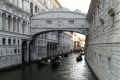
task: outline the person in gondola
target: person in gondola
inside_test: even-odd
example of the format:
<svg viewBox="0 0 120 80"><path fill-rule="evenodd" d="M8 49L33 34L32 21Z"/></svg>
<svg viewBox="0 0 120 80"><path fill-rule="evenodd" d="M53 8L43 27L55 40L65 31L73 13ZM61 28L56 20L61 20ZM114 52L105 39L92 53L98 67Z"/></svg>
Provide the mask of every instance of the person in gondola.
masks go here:
<svg viewBox="0 0 120 80"><path fill-rule="evenodd" d="M38 60L38 64L43 65L45 65L45 61L41 58L39 56Z"/></svg>
<svg viewBox="0 0 120 80"><path fill-rule="evenodd" d="M52 56L51 58L52 64L55 60L55 56Z"/></svg>

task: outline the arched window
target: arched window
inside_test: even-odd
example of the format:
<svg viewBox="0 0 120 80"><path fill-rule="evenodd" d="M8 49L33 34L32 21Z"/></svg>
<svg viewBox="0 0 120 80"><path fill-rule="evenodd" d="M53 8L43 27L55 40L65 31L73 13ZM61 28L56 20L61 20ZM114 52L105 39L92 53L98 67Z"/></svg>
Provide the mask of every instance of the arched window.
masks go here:
<svg viewBox="0 0 120 80"><path fill-rule="evenodd" d="M34 3L30 2L30 12L33 16L33 4Z"/></svg>
<svg viewBox="0 0 120 80"><path fill-rule="evenodd" d="M11 16L9 14L8 19L8 31L10 31L11 23Z"/></svg>
<svg viewBox="0 0 120 80"><path fill-rule="evenodd" d="M16 18L14 16L13 21L13 31L17 30L16 29L16 24L15 26L16 22Z"/></svg>
<svg viewBox="0 0 120 80"><path fill-rule="evenodd" d="M37 6L35 6L35 13L37 13Z"/></svg>
<svg viewBox="0 0 120 80"><path fill-rule="evenodd" d="M4 12L2 15L2 30L5 30L6 24L6 16Z"/></svg>

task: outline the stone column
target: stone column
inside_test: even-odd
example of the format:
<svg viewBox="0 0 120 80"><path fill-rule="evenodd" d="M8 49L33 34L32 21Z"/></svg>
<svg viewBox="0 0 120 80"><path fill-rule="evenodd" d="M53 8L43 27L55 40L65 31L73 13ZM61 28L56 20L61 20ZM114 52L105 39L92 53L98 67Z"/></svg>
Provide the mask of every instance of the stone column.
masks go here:
<svg viewBox="0 0 120 80"><path fill-rule="evenodd" d="M2 30L2 11L0 11L0 30Z"/></svg>
<svg viewBox="0 0 120 80"><path fill-rule="evenodd" d="M17 23L18 19L16 16L16 21L15 25L16 29L15 27L15 32L19 32L17 31L18 27L17 25L18 21Z"/></svg>
<svg viewBox="0 0 120 80"><path fill-rule="evenodd" d="M6 45L8 45L8 38L6 38Z"/></svg>
<svg viewBox="0 0 120 80"><path fill-rule="evenodd" d="M11 45L13 45L13 38L11 38Z"/></svg>
<svg viewBox="0 0 120 80"><path fill-rule="evenodd" d="M0 37L0 45L2 45L2 37Z"/></svg>

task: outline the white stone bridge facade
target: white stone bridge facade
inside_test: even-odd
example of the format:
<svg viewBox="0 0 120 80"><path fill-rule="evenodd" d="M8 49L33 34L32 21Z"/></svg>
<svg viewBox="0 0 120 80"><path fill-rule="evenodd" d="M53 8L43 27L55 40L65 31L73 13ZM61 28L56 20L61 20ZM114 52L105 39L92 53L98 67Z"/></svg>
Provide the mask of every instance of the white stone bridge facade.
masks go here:
<svg viewBox="0 0 120 80"><path fill-rule="evenodd" d="M31 18L31 33L33 36L42 32L57 31L59 30L66 31L76 32L86 35L88 34L88 27L86 25L86 14L82 13L78 10L74 11L75 12L68 10L70 9L64 8L53 8L52 10L48 11L42 12L32 17Z"/></svg>

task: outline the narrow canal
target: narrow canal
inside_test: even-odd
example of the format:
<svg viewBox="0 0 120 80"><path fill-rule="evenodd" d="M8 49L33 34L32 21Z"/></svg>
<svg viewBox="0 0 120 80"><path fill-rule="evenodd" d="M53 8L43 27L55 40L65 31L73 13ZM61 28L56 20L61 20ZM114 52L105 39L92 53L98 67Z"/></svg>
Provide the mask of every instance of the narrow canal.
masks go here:
<svg viewBox="0 0 120 80"><path fill-rule="evenodd" d="M26 65L19 67L9 70L2 72L0 72L0 80L96 80L95 78L88 67L84 59L84 56L82 56L83 60L80 62L76 62L76 56L79 54L73 53L71 54L67 57L63 57L61 63L62 61L62 65L57 67L51 66L51 64L46 65L44 66L40 66L36 63L33 63L29 65Z"/></svg>

